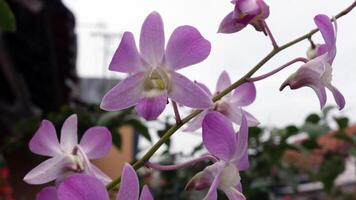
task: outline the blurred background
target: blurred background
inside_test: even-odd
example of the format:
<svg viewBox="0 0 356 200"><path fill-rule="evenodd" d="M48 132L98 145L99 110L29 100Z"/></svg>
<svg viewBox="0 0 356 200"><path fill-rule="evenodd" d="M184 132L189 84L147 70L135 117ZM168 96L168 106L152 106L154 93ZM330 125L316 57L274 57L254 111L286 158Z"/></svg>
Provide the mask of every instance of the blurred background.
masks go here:
<svg viewBox="0 0 356 200"><path fill-rule="evenodd" d="M97 106L106 92L126 75L108 70L108 65L124 31L133 31L137 41L143 20L151 11L158 11L163 17L167 39L173 30L180 25L194 25L212 44L212 53L204 62L179 71L193 80L199 80L213 89L220 72L225 69L234 81L240 78L271 49L269 38L249 27L238 33L229 35L216 34L218 26L224 16L234 8L228 1L208 0L155 1L133 0L0 0L0 143L1 147L0 164L0 199L32 199L42 186L27 185L22 180L25 174L44 159L31 153L27 145L43 118L51 120L58 130L69 114L78 113L80 134L93 125L107 125L112 132L114 145L108 156L94 162L113 178L120 175L123 163L132 161L141 156L164 132L174 122L170 108L155 122L147 122L140 118L130 109L117 112L104 112ZM284 199L355 199L356 183L356 128L354 124L356 117L355 78L356 69L354 60L356 43L356 10L338 20L338 52L334 65L333 82L346 97L346 106L341 112L331 106L319 111L319 103L313 91L308 89L278 91L280 85L299 65L294 65L272 77L257 83L257 100L246 109L259 119L261 126L250 129L250 144L251 168L242 174L244 190L249 199ZM266 1L270 8L271 13L267 21L277 41L282 44L304 34L316 26L312 19L316 14L323 13L332 17L354 1L290 0L286 1ZM182 192L185 184L194 173L202 169L208 163L202 163L186 170L160 173L145 169L140 171L141 178L151 186L157 199L200 199L205 192ZM201 134L195 133L178 132L151 160L168 164L182 161L206 153L201 144ZM257 74L263 74L296 57L304 56L309 43L304 41L281 53L266 64ZM312 36L315 42L323 42L319 33ZM334 105L333 97L328 93L328 103ZM188 109L182 108L182 113L189 113Z"/></svg>

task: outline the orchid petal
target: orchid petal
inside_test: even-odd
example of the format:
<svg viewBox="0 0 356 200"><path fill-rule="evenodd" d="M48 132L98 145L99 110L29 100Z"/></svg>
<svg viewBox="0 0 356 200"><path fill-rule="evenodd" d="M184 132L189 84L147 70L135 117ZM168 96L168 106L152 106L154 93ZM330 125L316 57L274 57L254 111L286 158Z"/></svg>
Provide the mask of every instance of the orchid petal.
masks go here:
<svg viewBox="0 0 356 200"><path fill-rule="evenodd" d="M79 145L80 145L86 154L89 159L96 159L105 156L109 151L112 145L112 137L110 131L105 127L92 127L85 132L81 140Z"/></svg>
<svg viewBox="0 0 356 200"><path fill-rule="evenodd" d="M169 97L173 100L185 106L187 106L193 108L203 109L211 107L213 103L208 94L202 89L183 75L173 72L171 72L171 85L172 83L171 89L168 94Z"/></svg>
<svg viewBox="0 0 356 200"><path fill-rule="evenodd" d="M134 105L139 101L141 94L143 90L142 86L142 82L144 77L144 73L137 73L135 74L130 76L120 82L114 87L104 96L100 106L103 109L107 111L113 111L128 108Z"/></svg>
<svg viewBox="0 0 356 200"><path fill-rule="evenodd" d="M77 127L77 116L75 113L67 118L63 124L61 131L60 144L62 149L66 151L66 152L70 152L73 150L74 146L78 144Z"/></svg>
<svg viewBox="0 0 356 200"><path fill-rule="evenodd" d="M320 103L320 107L321 109L325 106L326 102L326 93L325 88L321 86L319 87L315 86L311 86L311 87L315 92L318 98Z"/></svg>
<svg viewBox="0 0 356 200"><path fill-rule="evenodd" d="M213 96L211 92L208 87L204 84L196 81L193 82L196 84L202 89L211 97Z"/></svg>
<svg viewBox="0 0 356 200"><path fill-rule="evenodd" d="M46 183L54 180L59 177L60 177L63 172L63 170L66 166L67 160L65 157L61 156L57 156L46 160L27 173L23 180L27 183L36 185Z"/></svg>
<svg viewBox="0 0 356 200"><path fill-rule="evenodd" d="M148 187L146 186L148 185L144 185L141 193L140 198L139 200L153 200L153 197Z"/></svg>
<svg viewBox="0 0 356 200"><path fill-rule="evenodd" d="M140 51L142 56L146 62L152 66L158 66L161 62L163 58L164 52L164 46L165 42L164 33L163 22L161 16L156 12L152 12L145 20L143 24L141 29L140 42Z"/></svg>
<svg viewBox="0 0 356 200"><path fill-rule="evenodd" d="M218 31L220 33L234 33L239 31L246 27L247 24L238 23L236 19L232 16L234 16L234 12L230 12L222 21L220 24Z"/></svg>
<svg viewBox="0 0 356 200"><path fill-rule="evenodd" d="M241 171L243 171L247 170L250 166L249 159L247 151L246 153L242 155L242 157L238 160L236 160L235 164L237 168Z"/></svg>
<svg viewBox="0 0 356 200"><path fill-rule="evenodd" d="M253 103L256 98L256 89L254 83L250 82L246 82L235 89L234 92L232 99L233 103L237 106L241 107L242 106L246 106L251 104L252 103Z"/></svg>
<svg viewBox="0 0 356 200"><path fill-rule="evenodd" d="M141 63L140 60L140 56L138 52L133 34L130 32L125 32L122 37L121 41L113 57L109 66L109 70L127 73L135 73L140 71L140 67Z"/></svg>
<svg viewBox="0 0 356 200"><path fill-rule="evenodd" d="M80 174L76 174L69 177L62 182L58 187L58 199L61 200L109 200L109 196L104 185L99 181L95 178L90 176Z"/></svg>
<svg viewBox="0 0 356 200"><path fill-rule="evenodd" d="M222 91L231 85L231 81L229 76L227 72L225 71L223 71L220 75L217 82L216 88L216 92L220 92Z"/></svg>
<svg viewBox="0 0 356 200"><path fill-rule="evenodd" d="M123 169L121 181L120 189L117 195L116 200L137 200L139 197L139 181L136 173L132 166L126 163Z"/></svg>
<svg viewBox="0 0 356 200"><path fill-rule="evenodd" d="M215 175L213 176L214 178L211 184L207 194L206 195L203 199L204 200L217 200L217 189L219 185L223 169L224 169L223 166L218 166L220 167L215 167L215 171L213 172L211 172ZM209 166L206 169L210 167L211 167L212 169L213 165ZM219 164L221 163L216 163Z"/></svg>
<svg viewBox="0 0 356 200"><path fill-rule="evenodd" d="M52 186L48 187L46 187L41 190L36 196L36 200L58 200L56 187Z"/></svg>
<svg viewBox="0 0 356 200"><path fill-rule="evenodd" d="M55 128L51 122L47 120L43 120L40 126L30 141L29 146L29 148L33 153L45 156L50 156L52 157L61 154L61 150L59 142L57 137Z"/></svg>
<svg viewBox="0 0 356 200"><path fill-rule="evenodd" d="M91 164L90 163L90 168L92 173L94 174L96 178L102 182L102 183L106 185L107 184L111 182L113 180L109 177L97 167L95 165ZM89 173L88 175L90 175Z"/></svg>
<svg viewBox="0 0 356 200"><path fill-rule="evenodd" d="M330 19L328 16L322 14L318 14L314 19L314 20L320 31L325 41L328 51L330 63L331 64L336 54L336 38L334 30L334 28Z"/></svg>
<svg viewBox="0 0 356 200"><path fill-rule="evenodd" d="M340 111L341 110L344 108L345 104L345 99L343 95L341 93L337 88L330 84L331 85L327 86L328 88L332 93L336 102L339 107Z"/></svg>
<svg viewBox="0 0 356 200"><path fill-rule="evenodd" d="M235 134L232 125L228 119L223 115L218 112L214 111L208 113L205 117L203 121L203 141L204 145L210 153L219 158L225 161L229 161L232 157L236 151Z"/></svg>
<svg viewBox="0 0 356 200"><path fill-rule="evenodd" d="M237 124L241 124L242 118L242 109L232 104L228 104L226 109L225 110L224 115L230 119L233 122ZM249 127L253 127L259 125L260 123L253 115L245 111L243 111L245 116L247 120L247 123Z"/></svg>
<svg viewBox="0 0 356 200"><path fill-rule="evenodd" d="M153 120L157 118L164 110L166 106L167 102L167 91L163 90L165 91L159 91L159 93L161 93L154 96L145 96L141 98L135 108L138 114L147 120Z"/></svg>
<svg viewBox="0 0 356 200"><path fill-rule="evenodd" d="M234 159L240 160L246 153L247 155L248 145L248 127L246 118L244 114L242 116L242 120L239 131L236 138L236 151L234 157Z"/></svg>
<svg viewBox="0 0 356 200"><path fill-rule="evenodd" d="M210 53L211 45L209 41L202 37L199 31L195 28L191 26L182 26L175 29L170 38L167 45L165 58L168 65L171 69L176 70L198 63L202 61L207 58Z"/></svg>
<svg viewBox="0 0 356 200"><path fill-rule="evenodd" d="M205 110L203 111L194 118L189 122L187 128L183 130L186 132L191 132L195 131L203 126L202 125L204 119L206 115L209 111L210 110Z"/></svg>
<svg viewBox="0 0 356 200"><path fill-rule="evenodd" d="M220 189L225 193L225 194L228 198L230 200L246 200L245 196L239 191L235 188L231 187L224 187Z"/></svg>
<svg viewBox="0 0 356 200"><path fill-rule="evenodd" d="M239 0L241 1L236 1L236 6L241 12L246 13L250 15L258 15L260 11L260 8L256 0Z"/></svg>

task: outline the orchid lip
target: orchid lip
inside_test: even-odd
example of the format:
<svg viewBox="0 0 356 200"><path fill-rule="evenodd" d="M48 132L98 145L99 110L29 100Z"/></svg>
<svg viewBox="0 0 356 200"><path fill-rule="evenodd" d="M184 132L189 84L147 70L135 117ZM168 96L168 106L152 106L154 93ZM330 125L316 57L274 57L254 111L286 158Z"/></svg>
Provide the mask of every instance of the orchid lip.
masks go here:
<svg viewBox="0 0 356 200"><path fill-rule="evenodd" d="M144 80L144 89L146 92L153 91L158 90L156 91L168 90L170 86L170 79L168 73L163 69L159 67L157 67L152 69L145 75Z"/></svg>

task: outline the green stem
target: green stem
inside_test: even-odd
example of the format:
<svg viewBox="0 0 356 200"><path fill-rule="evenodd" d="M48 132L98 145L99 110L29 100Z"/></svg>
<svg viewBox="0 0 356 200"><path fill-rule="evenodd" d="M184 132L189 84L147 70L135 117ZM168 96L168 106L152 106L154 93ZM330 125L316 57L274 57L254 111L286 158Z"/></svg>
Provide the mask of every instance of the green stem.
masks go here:
<svg viewBox="0 0 356 200"><path fill-rule="evenodd" d="M287 43L274 49L269 53L260 61L247 73L244 76L217 95L213 97L213 101L216 102L236 88L247 81L248 77L249 78L273 57L281 51L293 45L311 37L313 35L319 30L317 29L313 29L308 33L299 37L298 38ZM151 157L177 130L189 121L202 112L202 110L196 110L181 120L181 122L174 125L168 130L166 132L147 152L142 158L136 161L133 165L134 169L138 170L139 168L143 167L145 162L149 160ZM356 0L351 5L341 12L335 16L335 20L349 13L356 5ZM120 176L106 186L107 190L111 190L115 188L120 182Z"/></svg>

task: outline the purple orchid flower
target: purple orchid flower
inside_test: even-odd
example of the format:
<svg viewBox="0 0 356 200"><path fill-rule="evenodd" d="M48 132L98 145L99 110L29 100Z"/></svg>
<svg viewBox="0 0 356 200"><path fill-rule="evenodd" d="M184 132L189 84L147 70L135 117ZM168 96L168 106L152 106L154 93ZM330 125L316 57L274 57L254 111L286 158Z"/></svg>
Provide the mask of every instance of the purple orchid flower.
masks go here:
<svg viewBox="0 0 356 200"><path fill-rule="evenodd" d="M218 33L234 33L239 31L246 27L250 23L258 31L263 31L267 35L265 28L265 20L269 15L269 8L267 4L262 0L234 0L230 1L235 5L234 11L230 12L222 21L219 28Z"/></svg>
<svg viewBox="0 0 356 200"><path fill-rule="evenodd" d="M212 106L202 112L189 123L185 131L190 132L194 131L200 128L205 117L209 112L213 111L217 111L221 113L227 117L233 122L237 124L241 124L242 112L243 112L247 120L248 126L257 126L259 123L257 119L249 113L241 109L241 108L249 105L255 101L256 95L256 89L254 83L248 82L243 84L234 90L234 92L227 95L223 97ZM217 82L215 94L213 95L210 91L206 86L200 83L196 83L207 92L211 99L215 95L219 93L231 85L231 81L229 76L227 72L223 71L220 76Z"/></svg>
<svg viewBox="0 0 356 200"><path fill-rule="evenodd" d="M157 12L153 12L147 17L142 26L140 38L140 53L138 52L132 32L125 32L119 46L114 55L109 67L110 70L119 72L130 73L129 77L123 80L113 88L104 96L101 104L101 108L108 111L118 110L127 108L136 105L136 110L138 114L148 120L152 120L157 118L162 113L166 106L168 97L177 102L183 105L194 108L203 109L212 105L212 101L209 96L185 76L175 72L177 70L203 61L210 53L211 47L210 42L203 38L196 28L189 26L181 26L175 29L171 36L165 49L164 50L165 42L163 24L161 17Z"/></svg>
<svg viewBox="0 0 356 200"><path fill-rule="evenodd" d="M57 187L47 187L41 190L37 195L37 200L49 200L47 199L56 200L109 200L109 195L106 189L104 184L94 177L82 174L77 174L69 177L64 180ZM153 200L153 197L147 186L145 185L142 190L141 195L139 193L139 181L136 173L130 164L125 164L123 170L120 189L116 197L116 200Z"/></svg>
<svg viewBox="0 0 356 200"><path fill-rule="evenodd" d="M345 100L343 96L339 90L331 84L332 78L332 64L334 59L336 55L336 24L335 27L335 31L330 19L325 15L320 14L315 17L314 20L320 31L324 39L325 43L317 48L317 56L303 65L282 84L280 90L283 90L287 85L292 89L297 89L306 86L312 88L318 96L321 108L325 107L326 101L326 92L325 88L329 89L332 93L337 104L340 110L344 108L345 104Z"/></svg>
<svg viewBox="0 0 356 200"><path fill-rule="evenodd" d="M242 187L241 187L239 171L246 170L249 166L248 153L247 155L248 145L248 130L246 118L243 115L241 125L238 134L235 133L231 123L225 116L218 112L209 112L206 116L203 122L203 141L204 145L211 154L219 159L219 161L207 167L202 171L196 174L187 184L186 189L194 189L201 190L209 187L208 193L204 198L204 200L217 200L217 189L222 190L230 200L241 200L246 199L242 193Z"/></svg>
<svg viewBox="0 0 356 200"><path fill-rule="evenodd" d="M77 130L77 115L72 115L67 118L62 127L60 142L59 144L54 125L49 120L43 120L39 128L31 140L30 139L29 147L32 152L36 154L51 157L33 169L24 177L24 181L30 184L43 184L55 180L60 181L67 176L79 172L94 176L101 180L103 183L107 183L112 180L99 169L90 163L89 159L97 159L107 154L112 145L112 141L111 134L107 128L103 127L93 127L87 130L78 145Z"/></svg>

